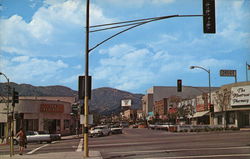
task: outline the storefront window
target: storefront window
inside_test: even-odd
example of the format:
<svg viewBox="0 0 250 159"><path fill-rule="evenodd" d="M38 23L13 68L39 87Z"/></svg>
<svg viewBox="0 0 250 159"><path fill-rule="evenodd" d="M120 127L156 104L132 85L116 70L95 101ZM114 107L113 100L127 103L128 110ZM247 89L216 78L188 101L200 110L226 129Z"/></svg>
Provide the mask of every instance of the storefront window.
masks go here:
<svg viewBox="0 0 250 159"><path fill-rule="evenodd" d="M24 120L25 124L26 130L31 131L38 131L38 119L26 119Z"/></svg>
<svg viewBox="0 0 250 159"><path fill-rule="evenodd" d="M64 120L64 130L68 130L69 129L70 121L68 120Z"/></svg>
<svg viewBox="0 0 250 159"><path fill-rule="evenodd" d="M228 120L229 124L235 124L235 113L234 112L230 112L228 115Z"/></svg>
<svg viewBox="0 0 250 159"><path fill-rule="evenodd" d="M218 117L218 125L222 125L222 115L221 115L219 116Z"/></svg>

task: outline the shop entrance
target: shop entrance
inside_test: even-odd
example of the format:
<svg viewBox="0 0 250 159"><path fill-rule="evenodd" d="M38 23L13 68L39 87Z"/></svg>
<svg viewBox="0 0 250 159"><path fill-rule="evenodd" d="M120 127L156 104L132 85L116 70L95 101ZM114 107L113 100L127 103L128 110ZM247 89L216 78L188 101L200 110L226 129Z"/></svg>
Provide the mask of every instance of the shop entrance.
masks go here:
<svg viewBox="0 0 250 159"><path fill-rule="evenodd" d="M250 128L250 112L240 112L239 115L239 126L242 128Z"/></svg>
<svg viewBox="0 0 250 159"><path fill-rule="evenodd" d="M44 123L44 131L49 132L51 134L60 133L60 120L56 119L46 119Z"/></svg>

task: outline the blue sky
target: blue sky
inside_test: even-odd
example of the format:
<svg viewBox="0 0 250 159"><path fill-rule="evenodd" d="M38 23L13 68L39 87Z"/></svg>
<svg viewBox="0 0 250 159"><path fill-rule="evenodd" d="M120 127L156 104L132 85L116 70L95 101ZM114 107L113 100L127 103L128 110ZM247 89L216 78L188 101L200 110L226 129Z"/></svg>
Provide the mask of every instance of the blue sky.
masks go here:
<svg viewBox="0 0 250 159"><path fill-rule="evenodd" d="M189 70L190 65L197 65L211 70L211 78L212 86L219 86L235 82L233 77L220 77L219 70L224 69L232 69L237 70L237 81L246 81L246 62L250 63L250 0L216 0L216 34L204 34L202 17L172 18L150 23L129 31L101 45L90 53L90 64L89 72L93 79L93 88L106 87L111 87L135 93L145 93L147 89L153 86L176 86L176 80L181 78L185 86L208 86L208 74L201 69ZM32 84L36 86L65 85L77 91L78 83L78 76L84 74L85 26L85 0L0 0L0 10L1 14L0 25L0 71L6 74L12 82ZM90 21L91 25L151 17L179 14L183 15L190 14L202 14L202 0L91 0L91 6ZM90 33L90 47L119 31L121 29ZM0 82L6 82L5 78L1 77ZM248 74L250 80L250 70Z"/></svg>

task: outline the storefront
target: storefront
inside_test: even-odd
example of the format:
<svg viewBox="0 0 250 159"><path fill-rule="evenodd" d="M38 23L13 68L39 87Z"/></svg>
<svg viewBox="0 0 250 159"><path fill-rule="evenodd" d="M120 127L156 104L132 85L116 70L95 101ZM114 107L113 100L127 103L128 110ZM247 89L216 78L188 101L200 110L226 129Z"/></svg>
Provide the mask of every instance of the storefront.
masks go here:
<svg viewBox="0 0 250 159"><path fill-rule="evenodd" d="M26 129L24 130L41 131L46 131L50 133L54 133L69 134L70 132L70 127L71 115L70 117L71 109L71 103L67 102L60 101L42 100L36 100L24 99L19 101L19 103L16 107L16 114L18 114L18 118L16 120L16 131L19 127L23 127Z"/></svg>
<svg viewBox="0 0 250 159"><path fill-rule="evenodd" d="M236 83L228 85L222 86L217 94L217 101L215 104L215 116L214 121L215 125L223 125L221 126L231 128L231 127L246 128L250 128L250 82L238 82L240 83Z"/></svg>
<svg viewBox="0 0 250 159"><path fill-rule="evenodd" d="M72 103L70 102L56 100L34 99L19 99L19 103L15 105L14 112L15 116L14 125L14 133L16 133L22 126L27 132L27 130L36 131L45 131L51 133L59 133L63 135L71 134L70 133L70 126L73 122L71 114L70 116ZM0 114L0 132L1 138L5 136L6 136L6 128L7 118L6 114ZM4 107L2 111L6 110L4 109Z"/></svg>

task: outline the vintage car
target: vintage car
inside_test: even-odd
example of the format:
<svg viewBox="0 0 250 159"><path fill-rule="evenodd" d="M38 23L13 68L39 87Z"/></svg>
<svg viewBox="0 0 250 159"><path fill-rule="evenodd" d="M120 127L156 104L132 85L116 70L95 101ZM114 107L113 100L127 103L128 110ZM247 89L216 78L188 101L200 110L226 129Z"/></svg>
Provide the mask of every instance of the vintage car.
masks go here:
<svg viewBox="0 0 250 159"><path fill-rule="evenodd" d="M89 132L90 137L94 137L99 136L97 137L102 136L106 136L110 135L111 132L109 127L106 125L100 125L102 126L98 126L91 128L90 133Z"/></svg>
<svg viewBox="0 0 250 159"><path fill-rule="evenodd" d="M111 125L110 128L112 134L122 134L123 132L122 133L123 129L123 128L118 125Z"/></svg>
<svg viewBox="0 0 250 159"><path fill-rule="evenodd" d="M61 134L50 134L51 139L52 137L52 141L60 140L61 138ZM38 131L39 134L49 134L48 132L44 131Z"/></svg>
<svg viewBox="0 0 250 159"><path fill-rule="evenodd" d="M52 139L50 134L40 134L36 131L27 131L26 133L27 139L27 143L41 143L45 142L50 143L52 142ZM19 139L18 138L14 138L14 140L13 141L16 146L19 142Z"/></svg>

